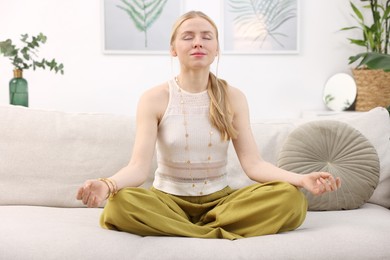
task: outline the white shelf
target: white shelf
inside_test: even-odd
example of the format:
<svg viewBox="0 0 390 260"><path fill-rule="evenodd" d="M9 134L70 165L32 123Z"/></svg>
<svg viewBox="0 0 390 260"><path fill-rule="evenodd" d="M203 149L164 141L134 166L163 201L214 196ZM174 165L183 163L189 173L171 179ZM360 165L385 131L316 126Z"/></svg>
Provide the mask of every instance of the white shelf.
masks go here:
<svg viewBox="0 0 390 260"><path fill-rule="evenodd" d="M360 113L363 113L360 111L333 111L329 110L321 111L306 110L301 112L301 118L309 118L324 117L338 115L352 115Z"/></svg>

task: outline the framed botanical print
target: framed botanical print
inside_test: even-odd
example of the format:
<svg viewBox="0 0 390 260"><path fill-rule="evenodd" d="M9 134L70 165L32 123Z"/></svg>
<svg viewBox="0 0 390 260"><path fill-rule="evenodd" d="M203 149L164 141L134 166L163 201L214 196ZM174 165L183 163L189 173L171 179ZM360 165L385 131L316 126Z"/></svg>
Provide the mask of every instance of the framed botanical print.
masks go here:
<svg viewBox="0 0 390 260"><path fill-rule="evenodd" d="M299 49L298 39L299 25L299 0L222 0L223 16L223 49L225 53L238 54L273 53L298 53Z"/></svg>
<svg viewBox="0 0 390 260"><path fill-rule="evenodd" d="M175 0L102 0L102 7L103 47L103 53L110 53L157 54L162 53L169 54L169 38L172 25L181 13L181 1Z"/></svg>

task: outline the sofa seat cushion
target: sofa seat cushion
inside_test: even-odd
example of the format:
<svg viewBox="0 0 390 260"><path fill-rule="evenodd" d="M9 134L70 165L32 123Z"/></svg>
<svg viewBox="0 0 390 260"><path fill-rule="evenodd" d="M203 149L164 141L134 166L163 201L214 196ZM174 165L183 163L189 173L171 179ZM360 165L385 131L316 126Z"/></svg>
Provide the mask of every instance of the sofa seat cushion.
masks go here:
<svg viewBox="0 0 390 260"><path fill-rule="evenodd" d="M379 180L380 167L379 160L376 150L366 137L357 130L345 123L333 120L324 120L310 122L300 126L289 135L280 153L278 163L279 167L291 171L303 174L324 171L332 173L334 177L339 177L342 182L341 188L335 192L323 194L322 196L316 196L305 190L303 191L308 199L309 205L309 210L329 210L356 209L368 201L377 185Z"/></svg>
<svg viewBox="0 0 390 260"><path fill-rule="evenodd" d="M142 237L128 233L101 229L98 223L101 209L69 208L61 208L30 206L0 206L0 220L0 259L60 260L65 259L163 259L275 259L389 259L388 235L390 234L390 211L380 206L372 204L366 204L357 210L343 211L309 212L305 221L298 230L279 234L237 240L184 238L176 237Z"/></svg>

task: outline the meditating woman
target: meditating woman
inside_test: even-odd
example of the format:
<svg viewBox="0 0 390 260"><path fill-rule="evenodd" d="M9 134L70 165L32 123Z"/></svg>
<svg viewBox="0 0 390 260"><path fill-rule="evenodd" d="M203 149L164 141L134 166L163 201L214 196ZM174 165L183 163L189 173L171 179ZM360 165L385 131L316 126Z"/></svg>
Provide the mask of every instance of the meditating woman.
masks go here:
<svg viewBox="0 0 390 260"><path fill-rule="evenodd" d="M233 239L271 234L293 230L300 226L305 219L307 208L307 200L299 188L304 188L316 195L334 191L340 186L340 180L325 172L315 172L303 175L281 169L263 160L260 155L251 131L248 107L245 95L239 90L218 77L210 71L210 66L219 55L218 31L214 22L202 12L190 11L180 17L173 27L170 44L170 52L173 57L177 57L180 64L180 72L172 79L148 90L141 97L137 108L136 123L137 127L134 148L129 164L109 178L103 178L96 180L87 180L78 191L77 198L89 207L98 207L103 201L108 200L101 217L100 223L103 228L123 231L145 236L180 236L204 238L222 238ZM227 149L231 140L241 165L248 177L258 183L236 190L231 189L227 183ZM157 149L157 159L158 165L152 189L138 187L148 178L155 149Z"/></svg>

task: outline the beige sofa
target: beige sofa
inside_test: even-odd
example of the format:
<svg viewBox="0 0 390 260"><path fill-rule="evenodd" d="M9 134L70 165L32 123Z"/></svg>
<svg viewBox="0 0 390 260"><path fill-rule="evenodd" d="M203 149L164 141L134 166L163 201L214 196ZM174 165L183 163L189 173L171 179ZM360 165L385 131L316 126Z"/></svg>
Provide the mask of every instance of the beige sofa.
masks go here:
<svg viewBox="0 0 390 260"><path fill-rule="evenodd" d="M379 181L369 185L369 198L358 198L361 204L355 209L309 211L303 225L295 231L280 234L237 240L183 238L179 237L142 237L127 233L105 230L99 227L98 221L102 208L85 208L75 198L76 190L86 179L109 176L127 163L131 154L135 129L133 118L123 116L103 114L67 113L3 105L0 108L0 259L171 259L364 259L390 259L390 120L386 109L378 108L362 113L343 113L339 115L308 119L253 121L252 126L256 140L264 158L277 164L279 155L290 135L309 121L328 120L346 123L361 133L372 145L377 153L380 165ZM236 188L250 184L250 180L244 175L232 148L230 147L228 168L231 186ZM360 189L345 190L354 184L347 183L335 196L322 197L329 202L342 201L343 195ZM150 186L153 173L144 186Z"/></svg>

